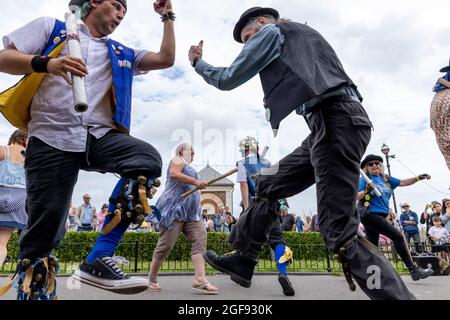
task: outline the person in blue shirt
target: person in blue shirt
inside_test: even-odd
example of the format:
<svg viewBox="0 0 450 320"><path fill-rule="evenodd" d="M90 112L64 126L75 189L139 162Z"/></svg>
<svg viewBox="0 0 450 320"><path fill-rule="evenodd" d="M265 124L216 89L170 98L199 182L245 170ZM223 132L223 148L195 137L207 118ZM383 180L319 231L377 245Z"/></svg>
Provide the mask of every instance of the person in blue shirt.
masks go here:
<svg viewBox="0 0 450 320"><path fill-rule="evenodd" d="M232 280L244 287L250 287L259 254L268 239L268 232L279 219L280 211L279 199L288 198L300 193L316 184L320 231L330 252L337 254L342 265L350 290L356 290L353 278L371 299L415 299L392 265L364 239L358 236L359 217L355 206L359 175L359 166L371 138L372 123L361 103L363 99L355 84L345 71L335 51L319 32L304 24L281 19L278 11L272 8L254 7L245 11L235 25L233 36L235 41L244 44L241 52L229 67L216 67L209 64L203 59L203 41L189 49L189 59L196 72L208 83L221 90L233 90L259 74L264 94L265 116L276 136L283 120L294 111L303 116L311 132L301 145L275 165L272 174L258 176L255 200L245 212L247 219L238 237L239 249L232 254L220 256L215 251L208 251L204 259L216 269L230 275ZM381 269L380 288L375 290L368 285L371 275L367 273L367 267L376 265Z"/></svg>
<svg viewBox="0 0 450 320"><path fill-rule="evenodd" d="M439 78L433 89L435 93L431 106L431 127L435 134L438 145L445 159L447 165L450 171L450 94L450 61L449 65L441 69L439 72L446 73L443 77Z"/></svg>
<svg viewBox="0 0 450 320"><path fill-rule="evenodd" d="M410 186L422 180L428 180L432 178L427 174L424 174L417 177L401 180L385 175L383 168L383 158L376 155L369 155L361 162L361 167L373 183L367 184L365 180L361 177L359 185L359 192L357 198L360 202L360 209L361 221L366 231L367 239L377 247L379 244L379 238L380 234L384 235L391 239L397 252L407 267L414 282L426 278L433 274L433 270L429 269L423 269L417 266L413 261L403 235L392 225L386 219L389 214L389 202L393 191L398 187ZM381 196L376 196L374 189L379 189Z"/></svg>
<svg viewBox="0 0 450 320"><path fill-rule="evenodd" d="M419 225L419 219L418 214L410 210L410 206L407 202L400 205L403 211L403 212L400 216L400 220L404 233L406 241L409 245L410 239L413 238L415 244L415 248L416 252L420 252L419 244L421 243L418 225Z"/></svg>
<svg viewBox="0 0 450 320"><path fill-rule="evenodd" d="M304 232L304 223L300 216L297 216L296 219L297 232L301 233Z"/></svg>

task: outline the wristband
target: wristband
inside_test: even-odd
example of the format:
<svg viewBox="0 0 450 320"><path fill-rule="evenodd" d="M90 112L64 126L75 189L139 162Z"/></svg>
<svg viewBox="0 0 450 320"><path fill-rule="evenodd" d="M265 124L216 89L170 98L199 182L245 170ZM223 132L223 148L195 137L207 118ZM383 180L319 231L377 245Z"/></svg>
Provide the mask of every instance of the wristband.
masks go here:
<svg viewBox="0 0 450 320"><path fill-rule="evenodd" d="M161 19L163 23L164 23L169 20L175 21L176 19L176 14L171 11L167 11L166 13L161 15Z"/></svg>
<svg viewBox="0 0 450 320"><path fill-rule="evenodd" d="M423 175L419 175L417 178L418 181L424 180L428 179L429 175L425 174L421 174Z"/></svg>
<svg viewBox="0 0 450 320"><path fill-rule="evenodd" d="M53 57L43 56L36 56L32 59L31 63L32 69L37 73L48 73L48 68L47 70L48 64L48 63L52 58Z"/></svg>

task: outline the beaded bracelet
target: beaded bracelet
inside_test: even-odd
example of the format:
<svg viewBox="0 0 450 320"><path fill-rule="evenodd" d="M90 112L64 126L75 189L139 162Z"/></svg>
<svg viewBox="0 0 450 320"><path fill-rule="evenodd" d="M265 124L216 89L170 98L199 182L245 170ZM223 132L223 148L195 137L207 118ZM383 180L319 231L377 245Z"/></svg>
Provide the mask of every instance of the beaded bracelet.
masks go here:
<svg viewBox="0 0 450 320"><path fill-rule="evenodd" d="M170 11L166 12L165 14L161 15L161 19L163 23L169 20L175 21L176 17L175 13L174 13Z"/></svg>

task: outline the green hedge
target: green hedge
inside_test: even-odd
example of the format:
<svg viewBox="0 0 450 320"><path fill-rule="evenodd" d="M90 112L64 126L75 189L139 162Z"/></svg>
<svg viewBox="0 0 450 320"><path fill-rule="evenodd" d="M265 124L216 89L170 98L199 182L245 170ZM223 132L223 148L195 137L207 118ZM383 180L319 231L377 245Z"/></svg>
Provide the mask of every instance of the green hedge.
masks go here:
<svg viewBox="0 0 450 320"><path fill-rule="evenodd" d="M54 252L61 262L80 262L88 255L100 233L94 232L67 232L60 248ZM135 245L138 241L138 260L143 261L151 261L153 252L157 244L159 233L144 233L130 232L125 234L116 252L116 256L122 256L130 260L135 260ZM323 240L319 233L297 233L289 232L284 234L285 241L291 248L294 252L294 257L300 257L311 260L322 259L327 255ZM208 250L213 250L220 254L228 253L231 249L230 244L227 242L228 234L224 233L208 233ZM191 247L188 241L181 235L168 259L172 261L186 261L190 260L190 253ZM18 246L18 234L14 233L8 245L9 257L13 259L17 258ZM271 250L266 246L261 253L260 259L271 259Z"/></svg>

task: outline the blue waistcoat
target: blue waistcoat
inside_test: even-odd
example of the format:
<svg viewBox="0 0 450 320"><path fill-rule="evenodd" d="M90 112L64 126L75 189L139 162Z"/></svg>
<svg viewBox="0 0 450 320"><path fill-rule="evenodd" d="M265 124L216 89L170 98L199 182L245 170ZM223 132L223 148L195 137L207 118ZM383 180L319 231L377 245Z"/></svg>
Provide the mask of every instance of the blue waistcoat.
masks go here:
<svg viewBox="0 0 450 320"><path fill-rule="evenodd" d="M247 182L249 190L249 194L250 198L255 197L256 195L256 180L251 177L256 174L259 174L263 169L271 167L271 163L268 161L264 159L259 158L255 156L251 156L244 159L238 162L238 164L243 164L244 168L246 169L247 175Z"/></svg>
<svg viewBox="0 0 450 320"><path fill-rule="evenodd" d="M112 68L112 75L113 85L112 89L114 101L113 119L122 131L129 133L131 124L131 112L132 92L133 74L135 59L134 50L123 45L116 41L110 39L108 42L108 48L110 60ZM43 55L49 55L57 47L66 40L65 23L57 19L51 36L42 54Z"/></svg>

